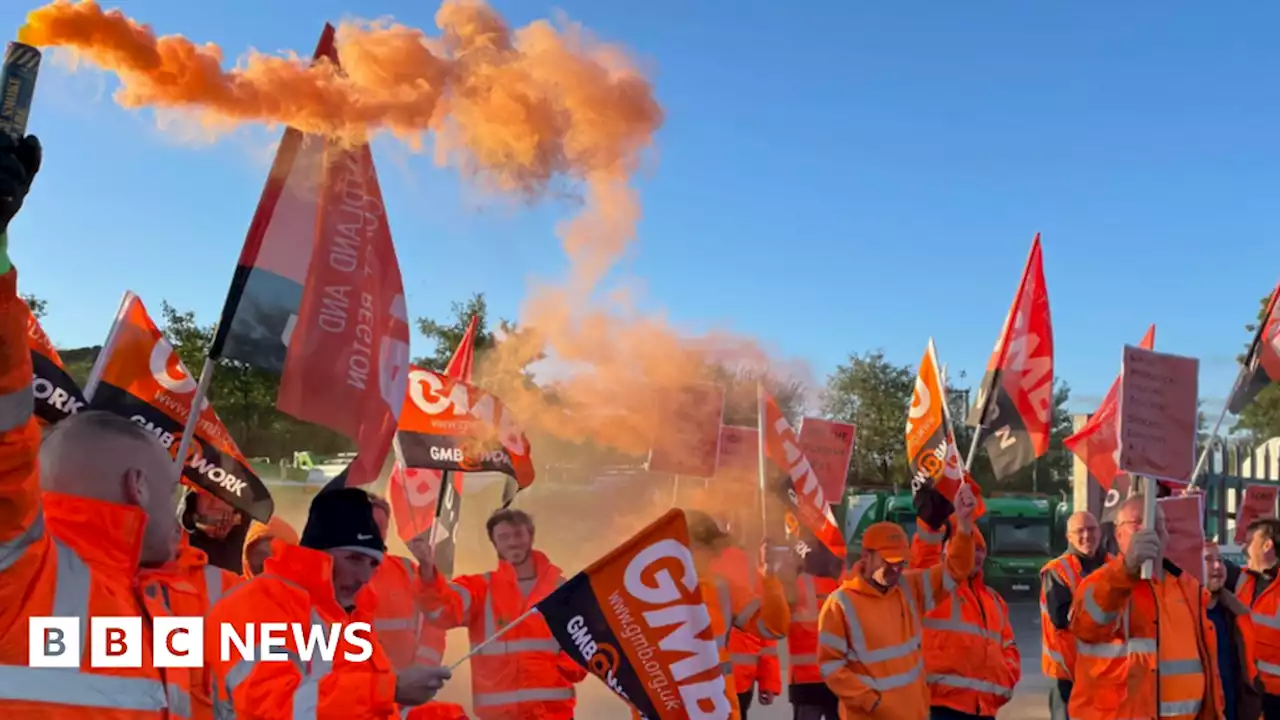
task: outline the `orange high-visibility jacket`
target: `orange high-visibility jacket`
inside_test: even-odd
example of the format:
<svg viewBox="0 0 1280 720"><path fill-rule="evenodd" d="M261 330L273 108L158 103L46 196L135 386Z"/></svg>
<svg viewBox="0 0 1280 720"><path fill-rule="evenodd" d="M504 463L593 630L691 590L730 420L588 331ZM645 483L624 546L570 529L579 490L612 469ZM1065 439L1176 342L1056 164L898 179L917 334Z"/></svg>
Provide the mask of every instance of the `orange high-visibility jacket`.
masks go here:
<svg viewBox="0 0 1280 720"><path fill-rule="evenodd" d="M1049 677L1062 680L1072 680L1076 654L1076 639L1068 629L1059 630L1053 623L1047 601L1046 588L1049 584L1046 580L1051 575L1075 596L1081 581L1085 575L1079 556L1070 551L1046 564L1040 573L1041 582L1040 599L1041 631L1042 640L1041 657L1042 673ZM1108 554L1107 561L1112 559Z"/></svg>
<svg viewBox="0 0 1280 720"><path fill-rule="evenodd" d="M1010 700L1021 673L1021 659L1015 643L1007 606L1002 597L983 582L983 573L979 570L960 583L934 610L925 614L923 638L926 676L932 706L949 708L968 715L995 716L998 710ZM913 545L913 562L927 562L941 554L941 540L937 539L936 550L922 547L937 536L926 536L918 547ZM976 545L986 548L983 536L976 532L973 536Z"/></svg>
<svg viewBox="0 0 1280 720"><path fill-rule="evenodd" d="M1223 695L1217 660L1216 630L1206 615L1208 594L1195 579L1166 562L1158 578L1148 581L1131 578L1121 557L1113 559L1082 580L1073 601L1071 630L1077 639L1077 654L1069 713L1074 720L1096 720L1158 717L1176 720L1210 720L1222 717Z"/></svg>
<svg viewBox="0 0 1280 720"><path fill-rule="evenodd" d="M414 665L439 666L442 661L445 644L445 631L424 621L417 597L418 567L412 559L396 556L387 556L370 580L379 601L374 611L374 628L383 647L394 668L398 670Z"/></svg>
<svg viewBox="0 0 1280 720"><path fill-rule="evenodd" d="M33 373L26 337L25 311L16 291L16 270L0 275L0 717L116 720L190 717L189 669L153 667L150 621L143 621L141 668L91 668L90 617L97 616L153 617L166 614L157 585L138 582L139 560L147 517L142 509L41 490L38 463L41 429L33 417ZM68 668L34 668L29 666L29 619L34 616L67 616L80 618L79 643L67 649L80 655L79 666Z"/></svg>
<svg viewBox="0 0 1280 720"><path fill-rule="evenodd" d="M534 613L525 617L497 640L481 648L470 658L473 696L473 713L482 720L523 720L528 717L546 720L569 720L574 717L575 695L574 685L586 678L586 671L563 652L540 614ZM429 621L444 629L462 626L467 628L471 647L475 647L521 617L564 582L562 572L540 552L534 551L532 555L537 580L528 598L520 591L514 567L502 560L495 571L478 575L465 575L448 582L436 572L429 584L418 580L420 602Z"/></svg>
<svg viewBox="0 0 1280 720"><path fill-rule="evenodd" d="M819 666L825 681L840 701L842 718L873 718L879 720L925 720L929 713L930 694L926 684L922 646L923 616L933 611L971 572L974 560L972 535L959 531L951 540L943 563L924 570L905 570L896 586L884 592L856 573L828 598L819 615Z"/></svg>
<svg viewBox="0 0 1280 720"><path fill-rule="evenodd" d="M188 534L183 532L176 559L158 570L144 571L141 575L145 582L155 581L162 589L162 599L167 610L174 615L187 617L206 616L213 605L242 580L241 576L209 564L207 553L190 545ZM212 675L210 667L205 665L200 668L191 670L191 717L195 720L213 720L212 696Z"/></svg>
<svg viewBox="0 0 1280 720"><path fill-rule="evenodd" d="M728 648L728 637L732 629L742 630L754 635L774 641L785 637L790 627L790 610L783 587L778 579L772 576L763 578L760 595L753 595L748 587L740 582L732 582L708 570L705 576L700 573L699 587L710 618L710 627L716 639L726 683L726 697L730 710L729 720L742 720L737 698L737 690ZM638 720L639 714L632 710L632 720Z"/></svg>
<svg viewBox="0 0 1280 720"><path fill-rule="evenodd" d="M729 634L728 649L733 669L733 677L737 693L748 693L758 682L762 692L781 694L781 671L778 661L776 640L762 638L749 632L732 627ZM753 596L759 596L762 590L760 574L753 569L750 559L744 549L737 545L732 545L725 548L711 563L712 572L732 584L738 584L749 589Z"/></svg>
<svg viewBox="0 0 1280 720"><path fill-rule="evenodd" d="M1267 694L1280 696L1280 582L1272 581L1261 594L1257 594L1257 575L1252 571L1242 569L1236 583L1234 596L1251 610L1249 615L1237 615L1236 625L1244 642L1244 649L1248 663L1242 670L1250 674L1250 681L1256 676Z"/></svg>
<svg viewBox="0 0 1280 720"><path fill-rule="evenodd" d="M233 645L231 658L222 659L219 625L226 623L237 627L242 638L249 622L260 628L263 623L300 623L307 627L362 622L371 623L376 597L368 585L357 595L355 611L349 613L338 605L332 583L332 559L327 553L272 540L272 555L266 562L262 574L235 587L206 617L206 663L213 669L213 703L216 717L233 717L239 720L282 720L301 717L338 720L345 718L390 718L397 715L394 672L375 636L367 637L373 654L365 660L347 659L347 653L359 654L365 649L340 637L332 662L323 661L318 651L308 657L301 651L291 631L286 634L282 649L289 654L289 661L240 658Z"/></svg>
<svg viewBox="0 0 1280 720"><path fill-rule="evenodd" d="M802 573L797 578L797 592L791 612L790 630L788 635L789 671L789 685L824 683L818 664L819 612L830 594L840 586L840 582L834 579Z"/></svg>

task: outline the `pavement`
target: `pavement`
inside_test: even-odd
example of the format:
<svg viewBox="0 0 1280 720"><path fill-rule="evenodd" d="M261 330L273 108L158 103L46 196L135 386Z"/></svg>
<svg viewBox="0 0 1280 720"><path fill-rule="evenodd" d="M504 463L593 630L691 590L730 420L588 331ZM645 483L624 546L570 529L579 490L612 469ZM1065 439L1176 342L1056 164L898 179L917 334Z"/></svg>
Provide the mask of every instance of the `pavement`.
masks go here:
<svg viewBox="0 0 1280 720"><path fill-rule="evenodd" d="M1015 697L999 713L998 720L1050 720L1047 696L1051 682L1040 673L1040 633L1038 604L1034 602L1020 602L1010 605L1010 613L1017 645L1022 657L1022 678L1015 690ZM594 720L629 720L630 713L627 707L605 688L604 684L589 677L579 688L578 717ZM469 706L469 665L464 665L437 699ZM784 696L768 707L762 707L755 703L749 712L748 720L791 720L792 711ZM465 630L450 631L448 642L449 652L445 662L462 655L467 644ZM780 656L785 658L785 649L780 647ZM786 677L785 659L782 676Z"/></svg>

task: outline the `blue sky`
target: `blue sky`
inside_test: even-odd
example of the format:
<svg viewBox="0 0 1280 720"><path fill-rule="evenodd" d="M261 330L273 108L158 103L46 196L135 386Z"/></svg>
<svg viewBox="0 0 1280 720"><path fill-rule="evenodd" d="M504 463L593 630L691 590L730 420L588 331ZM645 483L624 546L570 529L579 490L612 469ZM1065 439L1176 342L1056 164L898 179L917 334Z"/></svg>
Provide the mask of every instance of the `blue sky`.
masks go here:
<svg viewBox="0 0 1280 720"><path fill-rule="evenodd" d="M804 3L790 12L777 3L580 0L504 0L493 4L516 26L561 9L604 39L625 44L650 71L667 118L641 186L644 217L622 272L645 282L644 306L691 332L720 327L757 338L779 357L806 361L819 382L852 352L883 347L894 362L916 363L931 333L952 374L980 375L1011 299L1033 233L1043 232L1059 374L1073 386L1076 410L1091 410L1118 371L1122 343L1136 343L1150 322L1158 323L1157 348L1202 358L1201 396L1220 403L1235 374L1233 357L1247 339L1242 328L1280 275L1275 198L1280 179L1277 23L1280 7L1271 4L1167 2ZM121 292L130 287L154 308L164 299L209 321L217 315L265 176L273 134L251 130L205 146L160 131L151 113L122 111L109 99L115 80L86 70L72 74L46 61L31 126L46 144L46 167L10 238L25 290L49 299L48 332L61 347L101 343ZM413 314L442 317L451 302L484 290L496 315L515 318L529 278L557 278L565 269L553 227L566 208L550 204L527 208L483 197L422 157L384 143L377 156ZM433 31L434 4L389 0L351 5L332 0L222 0L216 4L129 0L117 4L154 28L220 44L232 59L247 49L311 51L323 21L386 16ZM10 37L20 17L8 13Z"/></svg>

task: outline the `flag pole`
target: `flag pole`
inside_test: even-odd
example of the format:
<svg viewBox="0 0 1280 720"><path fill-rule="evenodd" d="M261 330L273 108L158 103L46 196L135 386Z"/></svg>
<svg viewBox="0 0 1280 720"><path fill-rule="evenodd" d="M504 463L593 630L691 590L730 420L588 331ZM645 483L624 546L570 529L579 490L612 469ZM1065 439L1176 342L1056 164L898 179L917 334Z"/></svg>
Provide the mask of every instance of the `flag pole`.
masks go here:
<svg viewBox="0 0 1280 720"><path fill-rule="evenodd" d="M179 478L181 477L186 461L187 454L191 446L208 390L211 383L216 365L212 356L206 356L196 390L191 403L190 411L183 430L176 457Z"/></svg>
<svg viewBox="0 0 1280 720"><path fill-rule="evenodd" d="M446 668L451 672L455 670L465 663L473 656L498 639L507 632L534 614L540 612L536 606L526 611L509 623L501 627L492 635L475 645L471 646L470 650L462 657Z"/></svg>
<svg viewBox="0 0 1280 720"><path fill-rule="evenodd" d="M1200 474L1205 468L1214 443L1217 439L1223 423L1229 411L1232 400L1244 380L1247 366L1242 366L1233 385L1232 391L1223 405L1222 411L1216 421L1203 449L1198 458L1187 488L1185 492L1189 493L1195 490L1198 486Z"/></svg>
<svg viewBox="0 0 1280 720"><path fill-rule="evenodd" d="M766 413L765 392L762 384L758 382L757 387L758 441L758 476L761 524L761 538L767 537L768 533L766 498L767 473L766 432Z"/></svg>

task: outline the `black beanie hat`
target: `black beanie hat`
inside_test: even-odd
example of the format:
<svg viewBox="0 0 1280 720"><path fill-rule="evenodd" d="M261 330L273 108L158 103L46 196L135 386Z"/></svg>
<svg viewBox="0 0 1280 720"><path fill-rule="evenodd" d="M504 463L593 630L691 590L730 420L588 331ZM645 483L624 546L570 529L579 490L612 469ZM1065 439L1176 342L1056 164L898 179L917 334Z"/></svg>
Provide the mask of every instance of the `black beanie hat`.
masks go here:
<svg viewBox="0 0 1280 720"><path fill-rule="evenodd" d="M341 488L319 493L313 499L300 541L302 547L319 550L347 549L366 553L381 558L386 549L378 526L374 518L374 509L369 495L363 490L356 488Z"/></svg>

